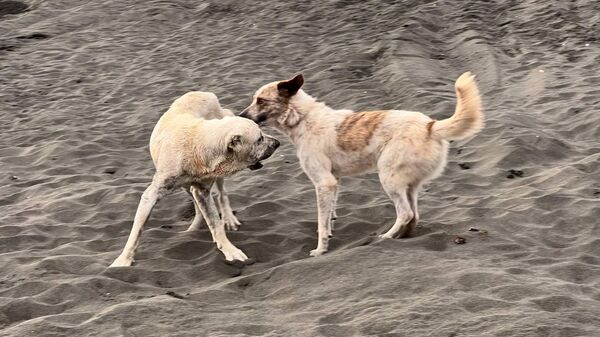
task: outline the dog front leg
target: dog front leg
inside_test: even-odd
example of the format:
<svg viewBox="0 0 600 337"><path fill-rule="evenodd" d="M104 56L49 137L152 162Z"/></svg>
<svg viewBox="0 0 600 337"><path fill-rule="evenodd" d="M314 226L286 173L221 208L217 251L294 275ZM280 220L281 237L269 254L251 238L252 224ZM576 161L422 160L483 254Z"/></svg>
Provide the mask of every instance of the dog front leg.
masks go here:
<svg viewBox="0 0 600 337"><path fill-rule="evenodd" d="M199 208L198 204L194 198L192 194L192 186L191 186L186 190L191 197L192 197L192 201L194 205L195 214L192 222L186 231L195 231L199 230L201 222L203 217L202 213Z"/></svg>
<svg viewBox="0 0 600 337"><path fill-rule="evenodd" d="M316 248L310 252L310 256L319 256L328 251L328 244L331 227L331 218L335 200L337 185L337 181L333 175L319 181L316 185L318 210L318 243Z"/></svg>
<svg viewBox="0 0 600 337"><path fill-rule="evenodd" d="M217 209L210 191L211 190L212 182L204 184L192 186L191 192L201 211L209 228L213 238L213 240L216 244L218 249L225 255L226 260L230 261L237 260L244 261L249 258L239 249L230 242L226 235L223 220L220 219Z"/></svg>
<svg viewBox="0 0 600 337"><path fill-rule="evenodd" d="M336 184L334 195L334 198L331 211L331 214L329 218L327 231L330 238L333 237L334 225L334 223L337 218L336 207L337 209L337 201L339 193L339 190ZM339 184L339 179L338 182Z"/></svg>
<svg viewBox="0 0 600 337"><path fill-rule="evenodd" d="M217 206L221 215L221 219L222 219L227 230L237 231L241 223L234 214L230 204L230 202L225 189L224 182L224 178L217 178L215 184L217 188Z"/></svg>
<svg viewBox="0 0 600 337"><path fill-rule="evenodd" d="M134 257L135 251L139 243L139 239L143 228L156 202L162 197L166 190L162 181L159 181L155 178L152 183L144 192L141 197L135 216L132 228L124 249L117 259L109 266L112 267L130 266L134 261Z"/></svg>

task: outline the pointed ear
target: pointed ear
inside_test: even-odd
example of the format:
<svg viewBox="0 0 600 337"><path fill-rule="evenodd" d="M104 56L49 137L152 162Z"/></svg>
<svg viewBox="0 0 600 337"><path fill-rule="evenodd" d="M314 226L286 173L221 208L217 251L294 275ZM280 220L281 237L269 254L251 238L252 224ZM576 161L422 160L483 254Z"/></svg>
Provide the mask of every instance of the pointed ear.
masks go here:
<svg viewBox="0 0 600 337"><path fill-rule="evenodd" d="M234 135L230 140L228 144L228 151L233 152L237 152L239 149L242 143L242 136L240 135Z"/></svg>
<svg viewBox="0 0 600 337"><path fill-rule="evenodd" d="M289 80L285 81L282 81L278 83L277 87L280 94L285 96L288 97L295 95L302 86L304 82L304 79L302 74L298 74L293 78Z"/></svg>

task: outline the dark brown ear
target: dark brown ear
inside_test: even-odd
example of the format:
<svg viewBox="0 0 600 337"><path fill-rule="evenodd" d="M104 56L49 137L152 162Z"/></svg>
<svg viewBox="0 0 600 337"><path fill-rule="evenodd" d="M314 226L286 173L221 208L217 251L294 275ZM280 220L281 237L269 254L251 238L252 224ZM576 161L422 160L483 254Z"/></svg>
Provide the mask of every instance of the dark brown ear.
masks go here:
<svg viewBox="0 0 600 337"><path fill-rule="evenodd" d="M293 78L289 80L285 81L282 81L278 83L277 87L280 94L289 97L295 95L302 86L304 82L304 79L302 74L298 74Z"/></svg>

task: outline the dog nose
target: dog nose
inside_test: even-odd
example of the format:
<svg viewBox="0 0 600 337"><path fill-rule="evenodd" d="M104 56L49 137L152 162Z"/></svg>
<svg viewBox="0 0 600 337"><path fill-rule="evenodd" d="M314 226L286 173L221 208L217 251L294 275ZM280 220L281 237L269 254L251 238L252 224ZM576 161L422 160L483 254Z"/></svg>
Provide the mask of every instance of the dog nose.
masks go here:
<svg viewBox="0 0 600 337"><path fill-rule="evenodd" d="M277 149L280 145L280 143L277 139L273 138L273 145L274 149Z"/></svg>

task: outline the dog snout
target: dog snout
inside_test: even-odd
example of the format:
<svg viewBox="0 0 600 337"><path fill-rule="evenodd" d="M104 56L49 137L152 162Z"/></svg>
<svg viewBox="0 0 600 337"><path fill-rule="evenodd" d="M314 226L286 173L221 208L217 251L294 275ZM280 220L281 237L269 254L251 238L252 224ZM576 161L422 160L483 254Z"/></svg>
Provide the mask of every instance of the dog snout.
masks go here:
<svg viewBox="0 0 600 337"><path fill-rule="evenodd" d="M280 145L280 142L276 139L272 137L271 137L266 138L270 141L268 145L262 155L260 159L261 160L263 160L269 158L275 151Z"/></svg>
<svg viewBox="0 0 600 337"><path fill-rule="evenodd" d="M245 118L250 119L248 115L248 110L246 109L244 110L240 113L239 112L238 116L241 117Z"/></svg>

